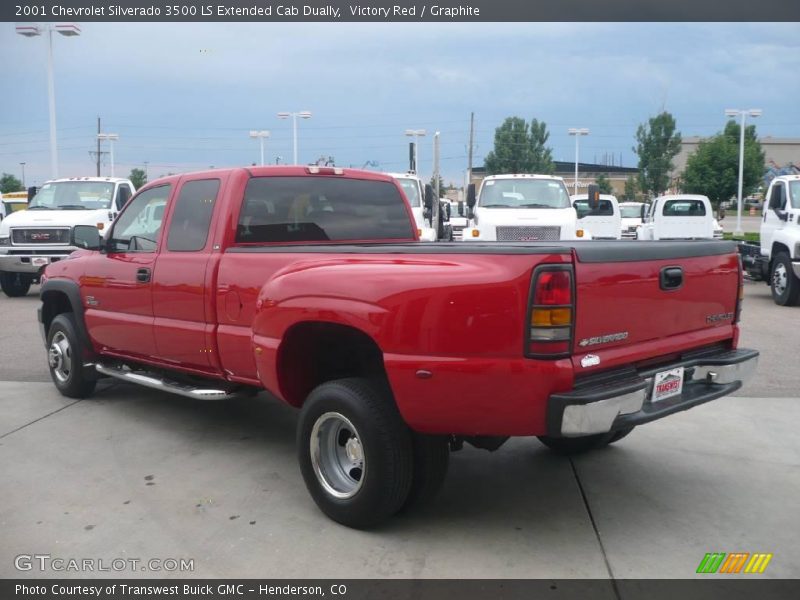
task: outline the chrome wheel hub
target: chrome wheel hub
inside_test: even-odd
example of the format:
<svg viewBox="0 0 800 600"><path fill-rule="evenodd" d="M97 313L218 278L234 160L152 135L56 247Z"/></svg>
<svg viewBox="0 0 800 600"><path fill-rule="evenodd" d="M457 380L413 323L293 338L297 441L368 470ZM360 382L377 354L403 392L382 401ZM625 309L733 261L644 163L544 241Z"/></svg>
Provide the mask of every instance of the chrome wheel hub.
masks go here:
<svg viewBox="0 0 800 600"><path fill-rule="evenodd" d="M328 412L319 417L313 427L310 440L310 454L313 469L318 480L327 493L336 498L345 499L354 496L360 489L365 478L366 470L364 451L357 431L350 420L338 412Z"/></svg>
<svg viewBox="0 0 800 600"><path fill-rule="evenodd" d="M778 295L783 295L788 285L788 274L784 264L779 264L775 266L773 274L773 288Z"/></svg>
<svg viewBox="0 0 800 600"><path fill-rule="evenodd" d="M48 351L48 362L51 370L59 382L65 382L69 379L72 369L72 362L71 347L67 338L63 332L59 331L54 336Z"/></svg>

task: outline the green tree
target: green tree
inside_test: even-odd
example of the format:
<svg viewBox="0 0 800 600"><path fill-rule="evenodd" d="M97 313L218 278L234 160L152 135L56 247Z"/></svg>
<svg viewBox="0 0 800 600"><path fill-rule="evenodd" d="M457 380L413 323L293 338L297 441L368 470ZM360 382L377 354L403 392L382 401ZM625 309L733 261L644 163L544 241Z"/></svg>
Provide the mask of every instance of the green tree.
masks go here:
<svg viewBox="0 0 800 600"><path fill-rule="evenodd" d="M688 157L687 164L682 176L683 181L682 188L684 192L707 195L714 205L718 207L720 202L726 201L737 194L738 184L740 125L733 120L727 122L723 132L700 142L696 151ZM755 126L750 124L745 130L743 181L743 197L756 190L764 175L765 155L757 138Z"/></svg>
<svg viewBox="0 0 800 600"><path fill-rule="evenodd" d="M530 125L523 119L519 117L509 117L495 130L494 148L486 155L485 164L488 174L511 173L552 173L554 169L551 149L546 146L549 136L545 123L533 119Z"/></svg>
<svg viewBox="0 0 800 600"><path fill-rule="evenodd" d="M12 192L23 191L24 189L22 182L13 175L8 173L3 173L0 177L0 193L8 193Z"/></svg>
<svg viewBox="0 0 800 600"><path fill-rule="evenodd" d="M604 173L600 173L595 180L595 182L598 186L600 194L613 194L613 188L609 179Z"/></svg>
<svg viewBox="0 0 800 600"><path fill-rule="evenodd" d="M136 189L143 187L147 182L147 176L144 170L137 168L133 168L130 173L128 178L133 184Z"/></svg>
<svg viewBox="0 0 800 600"><path fill-rule="evenodd" d="M672 160L680 151L681 143L681 135L676 130L676 123L674 117L666 111L650 119L647 124L640 124L636 133L637 146L632 149L639 156L639 183L640 189L643 193L657 196L663 193L669 185L670 173L674 167Z"/></svg>
<svg viewBox="0 0 800 600"><path fill-rule="evenodd" d="M630 201L635 201L638 188L637 180L632 174L626 179L624 191L624 196L625 200Z"/></svg>

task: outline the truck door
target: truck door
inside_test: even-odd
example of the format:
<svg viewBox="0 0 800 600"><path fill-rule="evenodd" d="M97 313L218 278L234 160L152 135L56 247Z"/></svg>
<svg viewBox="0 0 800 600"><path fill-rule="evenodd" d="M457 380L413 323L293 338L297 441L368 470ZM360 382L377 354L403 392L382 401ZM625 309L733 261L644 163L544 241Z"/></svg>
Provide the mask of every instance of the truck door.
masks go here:
<svg viewBox="0 0 800 600"><path fill-rule="evenodd" d="M760 241L761 244L762 254L769 254L772 246L775 232L781 229L785 226L786 222L779 217L779 211L783 214L786 210L787 198L785 187L783 182L779 181L772 184L764 204L764 210L762 218Z"/></svg>
<svg viewBox="0 0 800 600"><path fill-rule="evenodd" d="M207 286L214 268L212 261L212 220L222 184L221 178L206 178L182 179L170 212L163 246L156 262L153 281L154 331L157 355L161 359L188 368L206 371L216 371L214 346L215 314L213 310L214 294Z"/></svg>
<svg viewBox="0 0 800 600"><path fill-rule="evenodd" d="M152 275L161 235L163 217L172 187L170 183L145 190L129 203L110 231L108 252L95 254L87 265L86 272L92 274L82 278L81 291L86 308L85 319L92 341L98 347L134 356L153 357L156 349L153 332Z"/></svg>

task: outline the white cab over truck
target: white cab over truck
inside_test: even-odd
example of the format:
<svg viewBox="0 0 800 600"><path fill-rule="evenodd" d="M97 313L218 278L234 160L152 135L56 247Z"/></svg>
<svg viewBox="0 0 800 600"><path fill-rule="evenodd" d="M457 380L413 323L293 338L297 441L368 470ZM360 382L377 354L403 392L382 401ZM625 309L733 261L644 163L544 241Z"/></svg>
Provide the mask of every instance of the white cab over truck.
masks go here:
<svg viewBox="0 0 800 600"><path fill-rule="evenodd" d="M636 233L637 229L642 223L642 207L645 206L643 202L623 202L619 203L621 218L621 237L624 239L636 239Z"/></svg>
<svg viewBox="0 0 800 600"><path fill-rule="evenodd" d="M468 185L467 198L467 215L471 225L462 230L462 241L549 241L591 239L589 233L579 226L575 209L572 205L568 191L562 178L548 175L526 174L490 175L483 180L478 195L474 184Z"/></svg>
<svg viewBox="0 0 800 600"><path fill-rule="evenodd" d="M589 207L589 194L575 194L571 198L578 217L578 226L589 231L593 240L616 240L621 238L621 218L619 204L615 196L600 193L596 208Z"/></svg>
<svg viewBox="0 0 800 600"><path fill-rule="evenodd" d="M772 180L765 196L760 229L760 243L746 243L740 245L743 265L748 274L756 280L765 280L770 286L775 304L786 306L800 304L800 175L778 176Z"/></svg>
<svg viewBox="0 0 800 600"><path fill-rule="evenodd" d="M681 240L704 239L722 239L722 228L714 217L711 203L706 196L698 195L681 194L661 196L655 199L651 205L648 212L645 205L641 208L642 225L637 228L637 240Z"/></svg>
<svg viewBox="0 0 800 600"><path fill-rule="evenodd" d="M443 210L442 201L433 201L433 188L429 185L424 184L416 174L410 173L387 173L396 179L401 186L410 205L418 231L420 240L430 242L441 240L449 241L452 237L450 228L447 224L448 216Z"/></svg>
<svg viewBox="0 0 800 600"><path fill-rule="evenodd" d="M38 280L41 272L47 264L63 259L77 248L69 245L70 231L76 225L93 225L102 231L108 226L135 191L133 184L127 179L101 177L82 177L51 180L42 185L30 202L26 210L14 212L0 222L0 286L7 296L22 296L27 294L31 284Z"/></svg>

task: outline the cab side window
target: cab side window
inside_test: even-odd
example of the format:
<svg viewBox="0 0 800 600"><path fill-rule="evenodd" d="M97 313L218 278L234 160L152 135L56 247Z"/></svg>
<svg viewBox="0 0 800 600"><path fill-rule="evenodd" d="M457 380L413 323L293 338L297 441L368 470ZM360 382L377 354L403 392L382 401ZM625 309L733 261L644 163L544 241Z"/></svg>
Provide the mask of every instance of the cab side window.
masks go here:
<svg viewBox="0 0 800 600"><path fill-rule="evenodd" d="M220 179L192 180L183 184L178 195L171 219L167 240L167 250L172 251L184 252L201 250L205 247L216 200L220 185Z"/></svg>
<svg viewBox="0 0 800 600"><path fill-rule="evenodd" d="M786 204L786 196L784 192L784 187L782 183L779 183L773 186L770 194L769 207L772 210L785 210Z"/></svg>
<svg viewBox="0 0 800 600"><path fill-rule="evenodd" d="M163 220L165 207L171 191L171 185L164 185L149 189L139 194L131 200L116 222L110 234L111 252L139 252L152 253L156 250Z"/></svg>

